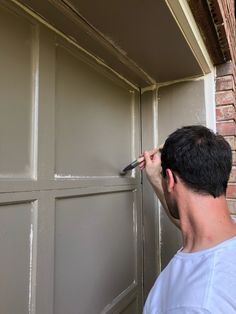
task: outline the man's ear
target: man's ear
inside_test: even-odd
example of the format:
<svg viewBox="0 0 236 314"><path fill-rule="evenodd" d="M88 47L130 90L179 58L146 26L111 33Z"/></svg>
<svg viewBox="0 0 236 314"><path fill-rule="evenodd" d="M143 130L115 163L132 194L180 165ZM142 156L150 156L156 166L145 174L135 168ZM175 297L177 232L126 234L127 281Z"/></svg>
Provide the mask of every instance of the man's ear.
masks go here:
<svg viewBox="0 0 236 314"><path fill-rule="evenodd" d="M173 173L171 170L167 168L166 171L166 172L167 188L168 192L172 192L174 189L175 183L176 185Z"/></svg>

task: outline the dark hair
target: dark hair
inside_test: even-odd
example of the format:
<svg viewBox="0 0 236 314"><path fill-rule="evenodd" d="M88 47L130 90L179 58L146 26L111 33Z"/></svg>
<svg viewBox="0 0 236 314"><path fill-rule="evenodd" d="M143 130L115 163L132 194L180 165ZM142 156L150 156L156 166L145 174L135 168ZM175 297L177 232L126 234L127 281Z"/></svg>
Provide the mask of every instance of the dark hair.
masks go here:
<svg viewBox="0 0 236 314"><path fill-rule="evenodd" d="M221 135L217 135L207 128L199 125L187 126L181 128L170 134L165 143L161 153L162 172L164 177L166 177L166 169L170 169L181 178L184 184L195 192L203 194L209 194L215 197L225 194L232 165L232 155L230 146L226 140Z"/></svg>

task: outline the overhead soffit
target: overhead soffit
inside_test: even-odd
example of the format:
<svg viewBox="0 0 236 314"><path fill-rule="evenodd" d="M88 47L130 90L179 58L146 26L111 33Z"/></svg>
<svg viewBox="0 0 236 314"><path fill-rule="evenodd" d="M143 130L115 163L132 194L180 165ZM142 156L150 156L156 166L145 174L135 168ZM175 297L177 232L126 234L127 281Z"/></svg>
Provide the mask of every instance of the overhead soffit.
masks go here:
<svg viewBox="0 0 236 314"><path fill-rule="evenodd" d="M74 38L79 44L103 60L111 67L137 85L143 87L155 82L164 82L202 74L202 71L176 22L171 13L164 0L130 0L116 1L102 0L98 1L90 0L66 0L62 1L50 0L39 1L27 0L21 0L21 2L28 6L57 28L69 36ZM84 29L81 28L81 23L85 25ZM78 25L75 20L79 21Z"/></svg>

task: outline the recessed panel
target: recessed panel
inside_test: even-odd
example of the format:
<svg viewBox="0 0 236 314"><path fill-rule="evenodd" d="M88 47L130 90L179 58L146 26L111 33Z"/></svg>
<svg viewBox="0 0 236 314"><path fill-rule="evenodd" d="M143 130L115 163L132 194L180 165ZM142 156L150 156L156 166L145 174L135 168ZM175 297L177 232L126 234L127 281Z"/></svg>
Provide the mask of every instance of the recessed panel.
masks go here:
<svg viewBox="0 0 236 314"><path fill-rule="evenodd" d="M56 51L56 174L60 176L86 176L117 176L124 164L131 162L132 136L132 104L134 100L134 92L125 85L101 72L96 68L83 61L62 47L58 46Z"/></svg>
<svg viewBox="0 0 236 314"><path fill-rule="evenodd" d="M204 80L197 80L195 81L190 81L182 82L166 86L160 87L158 91L158 96L159 100L158 105L158 120L159 142L162 143L167 137L171 133L176 130L176 129L185 125L200 124L205 125L206 123L205 95L204 90Z"/></svg>
<svg viewBox="0 0 236 314"><path fill-rule="evenodd" d="M30 240L31 218L31 213L32 203L24 203L22 204L0 205L0 250L1 254L0 265L0 313L7 314L13 313L24 314L28 313L29 301L30 264Z"/></svg>
<svg viewBox="0 0 236 314"><path fill-rule="evenodd" d="M103 309L111 304L114 299L127 289L135 281L136 265L135 251L136 243L136 221L134 211L133 192L120 192L116 193L88 196L64 199L60 199L56 201L56 220L55 243L55 314L63 314L67 313L74 314L95 314L100 313Z"/></svg>
<svg viewBox="0 0 236 314"><path fill-rule="evenodd" d="M0 77L1 94L0 95L0 108L1 112L0 119L0 153L1 157L0 170L0 178L13 178L30 177L32 172L31 165L31 131L32 109L31 92L32 86L31 82L32 72L31 60L32 26L27 20L10 12L0 7L0 36L1 40Z"/></svg>

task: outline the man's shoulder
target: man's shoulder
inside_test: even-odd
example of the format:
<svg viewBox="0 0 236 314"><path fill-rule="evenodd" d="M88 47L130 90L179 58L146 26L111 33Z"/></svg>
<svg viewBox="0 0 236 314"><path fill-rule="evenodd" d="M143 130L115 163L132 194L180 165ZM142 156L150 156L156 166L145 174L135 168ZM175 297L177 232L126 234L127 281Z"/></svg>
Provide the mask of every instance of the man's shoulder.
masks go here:
<svg viewBox="0 0 236 314"><path fill-rule="evenodd" d="M155 313L168 314L181 314L185 313L192 314L208 314L211 313L203 310L200 313L199 305L204 303L207 288L209 285L209 273L213 263L210 261L200 259L195 261L184 258L177 254L163 271L155 283L149 295L145 306L147 311L143 313L154 314ZM188 310L192 307L193 312L188 312Z"/></svg>
<svg viewBox="0 0 236 314"><path fill-rule="evenodd" d="M147 313L151 313L172 314L182 314L186 313L191 314L201 314L219 313L211 310L215 305L208 300L215 300L217 305L220 301L216 299L219 295L223 296L225 292L221 293L222 290L227 291L229 286L234 288L231 293L236 301L236 263L233 262L236 260L236 247L231 245L226 249L212 251L196 254L183 254L177 253L161 274L154 285L146 303ZM220 302L225 303L225 297ZM203 307L199 308L200 303ZM233 272L232 276L229 274ZM229 295L228 291L226 294Z"/></svg>
<svg viewBox="0 0 236 314"><path fill-rule="evenodd" d="M216 253L214 259L214 275L213 279L216 278L220 278L220 280L224 279L229 280L233 279L235 283L235 288L236 286L236 262L235 264L236 258L236 237L235 237L225 242L227 243L225 243Z"/></svg>
<svg viewBox="0 0 236 314"><path fill-rule="evenodd" d="M209 308L214 310L216 314L217 313L227 313L231 314L236 312L236 258L236 246L232 245L235 240L233 240L230 245L217 253L215 259L215 265L214 270L210 284L209 288L208 295L206 302Z"/></svg>

